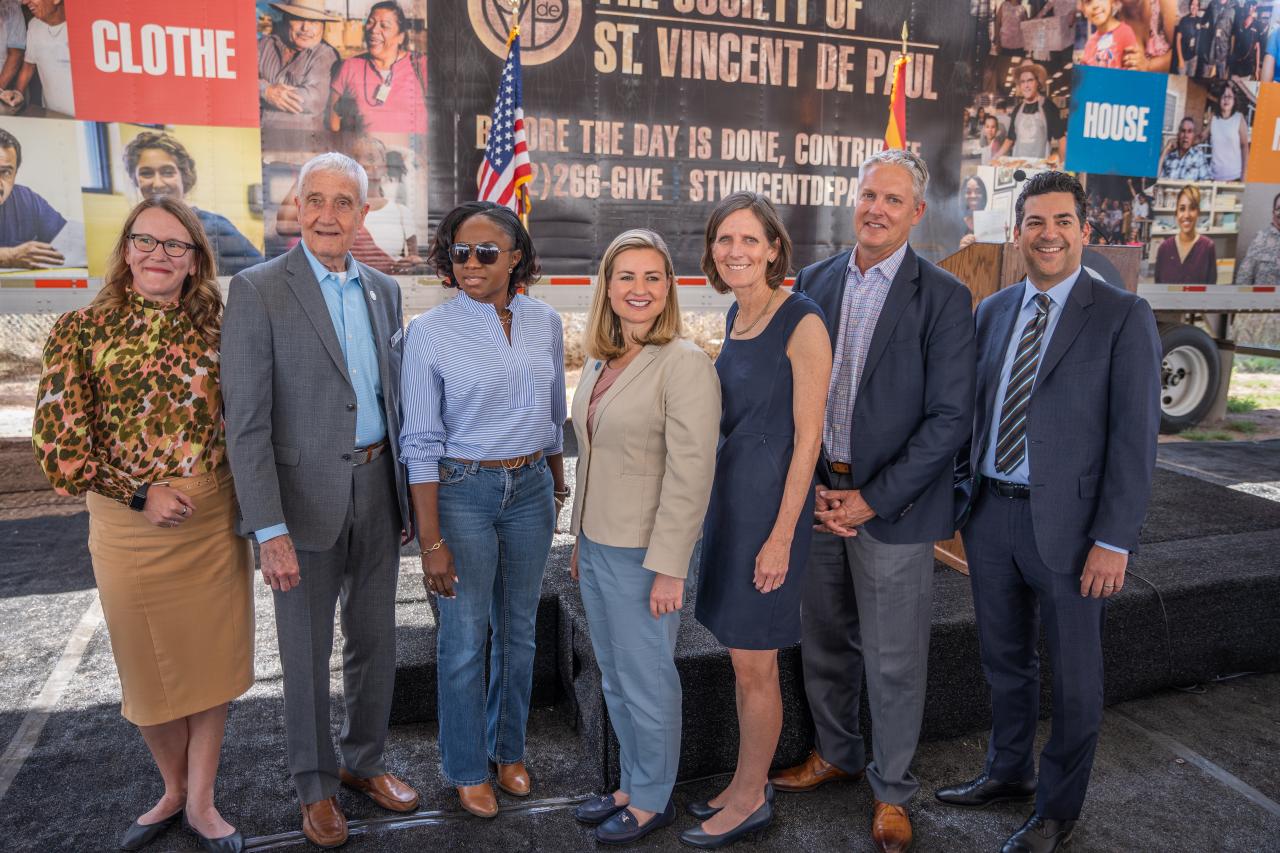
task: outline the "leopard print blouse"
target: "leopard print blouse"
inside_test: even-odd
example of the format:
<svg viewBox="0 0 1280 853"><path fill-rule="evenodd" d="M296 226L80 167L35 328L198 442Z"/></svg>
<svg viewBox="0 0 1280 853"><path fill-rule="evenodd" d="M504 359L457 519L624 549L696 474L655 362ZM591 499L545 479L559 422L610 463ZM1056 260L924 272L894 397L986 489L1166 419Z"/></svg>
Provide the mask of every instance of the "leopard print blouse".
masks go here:
<svg viewBox="0 0 1280 853"><path fill-rule="evenodd" d="M219 353L198 334L186 313L175 304L151 302L130 289L126 308L111 311L92 306L64 314L56 323L45 346L33 428L33 443L37 458L55 491L69 496L91 491L126 504L141 483L193 476L213 470L224 460L225 450L219 381Z"/></svg>

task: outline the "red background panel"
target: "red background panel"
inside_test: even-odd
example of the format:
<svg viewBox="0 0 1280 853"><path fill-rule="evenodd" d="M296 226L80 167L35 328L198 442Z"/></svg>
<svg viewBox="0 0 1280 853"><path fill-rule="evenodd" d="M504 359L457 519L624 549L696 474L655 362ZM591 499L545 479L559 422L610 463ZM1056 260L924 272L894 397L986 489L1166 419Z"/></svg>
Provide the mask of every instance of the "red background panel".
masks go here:
<svg viewBox="0 0 1280 853"><path fill-rule="evenodd" d="M118 0L108 3L67 3L68 28L77 119L97 121L256 127L259 122L257 87L257 50L254 3L243 0L197 3L180 0ZM223 46L221 68L231 76L230 80L217 77L219 46ZM193 55L193 42L212 47ZM161 30L142 31L146 25L158 26ZM182 28L189 32L167 31L163 28ZM198 65L205 76L194 76Z"/></svg>

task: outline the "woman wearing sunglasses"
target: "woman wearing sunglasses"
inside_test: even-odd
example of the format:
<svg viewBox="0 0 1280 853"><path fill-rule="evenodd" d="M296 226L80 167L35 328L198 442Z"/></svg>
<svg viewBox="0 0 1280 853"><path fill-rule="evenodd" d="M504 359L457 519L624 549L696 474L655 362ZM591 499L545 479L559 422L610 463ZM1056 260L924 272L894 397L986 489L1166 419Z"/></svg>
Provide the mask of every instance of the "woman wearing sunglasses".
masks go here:
<svg viewBox="0 0 1280 853"><path fill-rule="evenodd" d="M407 468L419 531L425 587L438 603L437 638L439 740L443 774L457 789L463 808L481 817L495 817L498 805L489 778L493 764L500 789L517 797L530 794L530 778L523 762L535 645L534 630L542 577L559 509L568 495L562 465L562 434L566 405L561 318L549 306L516 292L538 278L539 266L530 235L513 212L490 202L468 202L450 211L439 225L428 259L448 286L460 289L457 297L414 320L409 327L402 364L403 423L400 455ZM484 650L492 639L486 688Z"/></svg>
<svg viewBox="0 0 1280 853"><path fill-rule="evenodd" d="M33 431L36 456L56 492L71 495L87 493L89 552L122 689L122 715L139 728L164 782L164 795L132 824L119 843L120 850L138 850L158 837L180 817L206 850L232 853L243 848L242 836L219 813L212 798L229 702L252 686L254 617L250 587L252 559L249 543L235 534L236 502L225 452L219 381L219 351L222 304L216 282L212 248L196 214L183 203L163 195L145 199L130 214L108 261L103 288L90 306L61 316L46 345Z"/></svg>

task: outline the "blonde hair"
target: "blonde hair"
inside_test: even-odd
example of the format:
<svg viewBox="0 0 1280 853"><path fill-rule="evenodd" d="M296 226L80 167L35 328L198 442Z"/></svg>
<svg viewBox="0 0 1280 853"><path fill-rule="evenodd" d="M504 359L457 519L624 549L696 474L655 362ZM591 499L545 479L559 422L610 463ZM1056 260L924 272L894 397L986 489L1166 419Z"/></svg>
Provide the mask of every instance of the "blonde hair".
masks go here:
<svg viewBox="0 0 1280 853"><path fill-rule="evenodd" d="M159 208L174 216L188 232L195 247L195 264L183 284L179 301L181 308L190 319L197 333L212 347L219 346L221 318L223 306L217 284L213 252L204 229L194 211L184 203L167 196L157 196L143 200L129 214L107 262L103 286L91 305L104 310L120 310L129 304L126 292L134 279L126 259L129 237L139 214L148 209Z"/></svg>
<svg viewBox="0 0 1280 853"><path fill-rule="evenodd" d="M662 256L668 284L666 305L647 333L634 341L642 345L664 345L684 334L671 257L667 246L661 235L646 229L631 229L616 236L604 253L598 272L596 287L583 337L584 348L591 357L606 361L623 355L627 350L630 342L624 340L620 318L613 309L608 294L609 280L618 257L624 252L639 249L652 249Z"/></svg>
<svg viewBox="0 0 1280 853"><path fill-rule="evenodd" d="M1180 189L1175 200L1175 205L1185 195L1197 212L1201 212L1201 194L1198 187L1191 184L1186 184Z"/></svg>

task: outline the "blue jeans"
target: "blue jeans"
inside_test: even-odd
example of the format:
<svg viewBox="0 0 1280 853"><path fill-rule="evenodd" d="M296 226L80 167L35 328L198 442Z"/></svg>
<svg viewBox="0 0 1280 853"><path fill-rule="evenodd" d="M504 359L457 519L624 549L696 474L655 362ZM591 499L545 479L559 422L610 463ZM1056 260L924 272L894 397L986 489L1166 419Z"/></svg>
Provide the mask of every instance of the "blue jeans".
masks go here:
<svg viewBox="0 0 1280 853"><path fill-rule="evenodd" d="M455 599L440 597L437 642L439 733L443 774L455 786L481 784L489 779L488 760L507 765L523 760L532 682L536 618L544 569L552 541L555 516L551 476L545 459L518 469L486 468L445 459L440 462L439 515L441 531L453 554L458 579ZM485 687L485 640L491 640L488 683Z"/></svg>
<svg viewBox="0 0 1280 853"><path fill-rule="evenodd" d="M681 616L679 610L654 619L648 605L655 574L642 566L647 549L610 546L595 543L584 534L578 537L580 587L594 652L601 671L602 688L611 725L619 741L621 773L619 790L628 794L633 805L647 811L662 812L667 806L677 775L680 755L682 700L681 684L673 655Z"/></svg>

